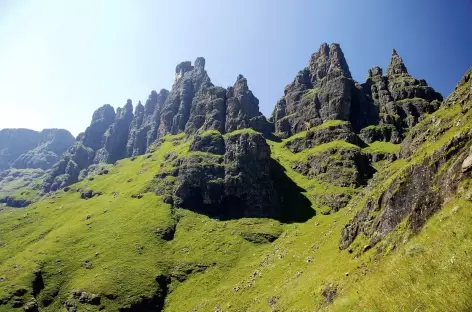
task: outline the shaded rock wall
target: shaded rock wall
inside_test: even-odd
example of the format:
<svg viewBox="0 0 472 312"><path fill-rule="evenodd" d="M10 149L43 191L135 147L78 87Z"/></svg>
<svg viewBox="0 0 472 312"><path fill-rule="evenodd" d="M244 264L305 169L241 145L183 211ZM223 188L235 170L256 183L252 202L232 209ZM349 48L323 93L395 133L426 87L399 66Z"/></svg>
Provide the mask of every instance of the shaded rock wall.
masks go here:
<svg viewBox="0 0 472 312"><path fill-rule="evenodd" d="M172 164L172 169L157 175L157 194L170 196L174 206L189 209L220 218L259 217L281 217L281 208L271 170L270 148L263 136L257 133L247 132L230 135L225 139L219 134L215 132L205 135L200 135L196 137L191 145L190 150L198 153L191 153L186 156L169 160ZM176 179L169 179L169 177L176 177Z"/></svg>

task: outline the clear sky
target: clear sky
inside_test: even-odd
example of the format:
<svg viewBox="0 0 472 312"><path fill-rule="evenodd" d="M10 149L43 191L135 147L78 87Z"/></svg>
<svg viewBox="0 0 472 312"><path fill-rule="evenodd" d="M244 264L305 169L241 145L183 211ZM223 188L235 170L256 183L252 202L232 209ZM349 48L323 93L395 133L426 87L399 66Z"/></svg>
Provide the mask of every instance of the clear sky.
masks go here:
<svg viewBox="0 0 472 312"><path fill-rule="evenodd" d="M354 78L363 83L368 69L376 65L386 68L393 48L402 56L411 74L418 78L423 78L445 96L450 92L467 69L472 66L472 4L471 0L261 0L186 0L0 0L0 128L13 127L25 127L37 130L48 127L67 128L75 135L84 130L89 123L94 110L105 103L122 107L130 97L135 105L140 100L144 101L152 89L171 88L175 67L180 62L202 56L206 58L207 70L214 84L226 87L233 84L240 73L248 79L249 86L259 99L262 112L269 116L278 99L283 95L283 89L308 62L310 55L317 50L322 42L336 42L341 44Z"/></svg>

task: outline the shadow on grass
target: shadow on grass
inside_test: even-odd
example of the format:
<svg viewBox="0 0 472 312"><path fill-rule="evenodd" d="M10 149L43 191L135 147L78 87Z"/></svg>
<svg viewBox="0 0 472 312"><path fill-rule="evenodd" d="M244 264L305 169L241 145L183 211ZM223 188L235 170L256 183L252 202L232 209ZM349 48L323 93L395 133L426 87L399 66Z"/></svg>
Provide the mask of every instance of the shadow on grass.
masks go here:
<svg viewBox="0 0 472 312"><path fill-rule="evenodd" d="M316 213L307 197L303 194L306 190L297 185L291 178L286 175L284 167L274 159L271 159L271 174L274 180L275 187L280 199L281 207L281 214L278 220L284 223L305 222L312 218Z"/></svg>
<svg viewBox="0 0 472 312"><path fill-rule="evenodd" d="M282 139L279 137L275 135L273 134L275 133L271 133L267 134L268 133L264 134L263 135L266 140L267 140L278 143L282 142Z"/></svg>

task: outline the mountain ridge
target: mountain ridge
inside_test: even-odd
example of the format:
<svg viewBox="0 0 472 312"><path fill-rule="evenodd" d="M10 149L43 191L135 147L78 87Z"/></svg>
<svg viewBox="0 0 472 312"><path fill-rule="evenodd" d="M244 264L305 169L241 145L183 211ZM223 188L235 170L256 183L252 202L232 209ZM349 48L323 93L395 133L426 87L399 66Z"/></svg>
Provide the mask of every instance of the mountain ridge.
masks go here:
<svg viewBox="0 0 472 312"><path fill-rule="evenodd" d="M277 104L269 121L259 112L258 101L241 75L232 88L214 87L205 71L205 59L178 64L172 91L152 92L145 105L139 104L133 109L131 101L115 111L109 104L97 109L90 125L39 186L45 191L39 201L25 208L0 210L0 282L0 311L19 309L30 311L327 311L470 310L471 274L469 251L471 246L471 160L472 69L467 72L446 100L424 81L412 77L395 50L385 76L379 66L370 69L365 84L354 82L340 46L323 44L286 90L286 97Z"/></svg>

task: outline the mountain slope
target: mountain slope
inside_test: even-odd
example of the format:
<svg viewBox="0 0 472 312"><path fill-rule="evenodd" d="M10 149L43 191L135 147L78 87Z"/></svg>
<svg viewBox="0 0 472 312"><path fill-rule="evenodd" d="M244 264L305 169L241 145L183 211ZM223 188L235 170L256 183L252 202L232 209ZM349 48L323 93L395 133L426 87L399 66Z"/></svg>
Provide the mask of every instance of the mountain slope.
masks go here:
<svg viewBox="0 0 472 312"><path fill-rule="evenodd" d="M26 129L2 129L0 132L0 202L12 207L23 207L38 199L40 191L42 187L43 179L46 175L45 171L51 168L60 158L67 149L73 144L75 140L71 134L66 130L60 129L45 129L40 132Z"/></svg>
<svg viewBox="0 0 472 312"><path fill-rule="evenodd" d="M164 118L163 127L169 127L156 142L148 146L148 154L89 167L82 181L51 193L24 209L4 209L0 214L0 312L23 308L27 311L413 311L469 311L472 267L470 262L472 202L470 187L472 170L472 117L472 69L438 110L434 102L440 99L424 83L409 76L403 63L395 51L385 82L396 85L401 80L399 94L407 98L421 94L433 94L434 99L414 99L410 106L401 106L403 99L392 96L394 88L387 88L392 99L385 102L375 100L368 95L351 98L350 103L378 105L378 116L394 115L383 109L397 107L431 107L414 115L399 115L397 124L366 118L376 131L383 125L395 130L402 145L396 144L383 132L371 142L364 139L362 129L356 130L351 116L339 115L299 128L301 116L291 116L285 139L248 129L254 114L236 114L242 126L228 129L227 125L239 124L225 117L225 128L218 121L218 113L204 115L202 96L206 94L215 107L245 107L247 103L257 104L242 77L238 77L239 90L222 94L216 86L201 90L188 111L189 100L168 102L161 114L173 110L172 103L179 103L176 118ZM313 72L328 85L337 85L341 81L356 88L345 94L357 94L366 88L350 80L350 72L337 47L327 52L323 46L319 54L331 57L313 61ZM134 153L135 145L109 139L103 141L86 134L75 150L82 150L92 163L97 151L114 145L100 145L105 142L118 142L122 149ZM105 107L90 126L102 136L117 119L108 117ZM179 75L194 71L184 63ZM188 118L194 126L183 127L180 121ZM74 163L73 153L69 152L67 162ZM182 94L174 90L169 96L177 98ZM118 126L106 136L112 138Z"/></svg>

